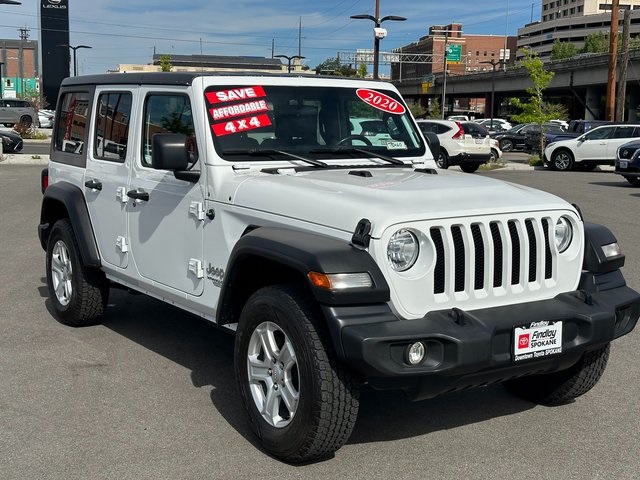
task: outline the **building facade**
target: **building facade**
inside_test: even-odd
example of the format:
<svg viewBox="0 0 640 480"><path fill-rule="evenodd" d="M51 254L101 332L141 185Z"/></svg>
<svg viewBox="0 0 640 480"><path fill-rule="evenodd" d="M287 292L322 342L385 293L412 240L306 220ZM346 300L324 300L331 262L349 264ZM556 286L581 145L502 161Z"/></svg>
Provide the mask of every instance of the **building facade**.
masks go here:
<svg viewBox="0 0 640 480"><path fill-rule="evenodd" d="M0 39L0 98L20 98L26 96L31 92L39 91L38 54L38 42L29 40Z"/></svg>
<svg viewBox="0 0 640 480"><path fill-rule="evenodd" d="M518 30L517 39L517 49L530 48L544 60L550 58L555 40L570 42L580 48L584 46L585 38L589 35L601 32L608 35L610 31L611 19L611 3L594 0L544 0L542 6L541 21L531 23ZM620 9L631 9L631 36L640 35L640 0L624 0L620 5ZM521 57L522 53L516 56Z"/></svg>
<svg viewBox="0 0 640 480"><path fill-rule="evenodd" d="M460 47L460 61L447 62L447 75L462 75L475 72L490 71L493 67L491 63L497 63L505 58L507 65L515 61L516 36L478 35L463 35L463 24L455 24L430 26L428 35L420 38L417 42L398 48L395 52L399 54L400 61L392 63L391 72L391 80L414 79L437 74L441 75L444 69L444 53L448 46L455 45ZM431 59L426 58L430 55Z"/></svg>

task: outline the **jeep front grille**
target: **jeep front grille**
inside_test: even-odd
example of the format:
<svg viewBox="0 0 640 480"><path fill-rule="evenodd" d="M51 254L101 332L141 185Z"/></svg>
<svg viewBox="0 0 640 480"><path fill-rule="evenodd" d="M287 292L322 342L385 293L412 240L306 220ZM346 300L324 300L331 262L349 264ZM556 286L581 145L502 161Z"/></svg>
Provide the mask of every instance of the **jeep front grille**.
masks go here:
<svg viewBox="0 0 640 480"><path fill-rule="evenodd" d="M551 280L555 271L549 232L550 219L546 218L525 218L451 225L446 227L430 227L429 234L435 248L435 261L433 271L433 293L451 296L460 291L474 297L474 291L482 290L491 285L494 289L529 290L532 284L539 284L538 289L547 280Z"/></svg>

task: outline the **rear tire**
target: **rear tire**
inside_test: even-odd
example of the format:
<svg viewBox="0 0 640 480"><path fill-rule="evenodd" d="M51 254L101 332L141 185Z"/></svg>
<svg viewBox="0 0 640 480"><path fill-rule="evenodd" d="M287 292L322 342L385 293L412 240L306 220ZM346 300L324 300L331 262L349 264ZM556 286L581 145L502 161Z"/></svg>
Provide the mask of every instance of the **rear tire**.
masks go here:
<svg viewBox="0 0 640 480"><path fill-rule="evenodd" d="M492 148L489 162L494 163L498 161L499 159L498 151Z"/></svg>
<svg viewBox="0 0 640 480"><path fill-rule="evenodd" d="M471 164L464 164L460 165L461 170L466 173L473 173L477 171L479 169L480 165L479 163L475 163Z"/></svg>
<svg viewBox="0 0 640 480"><path fill-rule="evenodd" d="M565 370L549 374L536 375L516 379L504 382L505 387L513 394L519 397L532 402L545 405L556 405L565 403L586 393L594 387L604 372L608 361L610 350L610 344L596 350L586 352L577 364Z"/></svg>
<svg viewBox="0 0 640 480"><path fill-rule="evenodd" d="M28 115L23 115L20 119L20 123L30 126L32 125L33 121L32 117Z"/></svg>
<svg viewBox="0 0 640 480"><path fill-rule="evenodd" d="M436 161L438 168L444 169L448 169L449 167L449 162L447 153L444 149L440 149L440 152L438 157Z"/></svg>
<svg viewBox="0 0 640 480"><path fill-rule="evenodd" d="M234 354L236 381L253 430L269 453L287 462L300 463L328 456L346 443L350 436L356 421L359 404L359 388L344 367L338 362L319 310L307 293L292 285L279 285L260 289L251 296L243 308L237 329Z"/></svg>
<svg viewBox="0 0 640 480"><path fill-rule="evenodd" d="M102 271L82 265L79 253L78 243L68 218L55 222L50 234L47 245L46 264L47 282L50 298L59 321L68 326L79 327L97 324L101 322L107 303L109 291L108 282Z"/></svg>

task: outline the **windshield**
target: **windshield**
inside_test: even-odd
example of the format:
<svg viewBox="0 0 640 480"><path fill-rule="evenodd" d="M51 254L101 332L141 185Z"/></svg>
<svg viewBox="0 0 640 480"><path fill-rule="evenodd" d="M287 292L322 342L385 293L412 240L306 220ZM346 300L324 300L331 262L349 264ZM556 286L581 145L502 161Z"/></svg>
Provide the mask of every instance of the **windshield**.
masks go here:
<svg viewBox="0 0 640 480"><path fill-rule="evenodd" d="M322 155L326 158L327 149L331 148L337 153L348 150L334 147L352 147L394 157L415 157L425 155L425 145L399 95L393 91L336 87L260 86L217 86L209 87L205 92L209 120L215 148L222 158L233 161L270 157L255 154L261 151L281 151L307 156Z"/></svg>

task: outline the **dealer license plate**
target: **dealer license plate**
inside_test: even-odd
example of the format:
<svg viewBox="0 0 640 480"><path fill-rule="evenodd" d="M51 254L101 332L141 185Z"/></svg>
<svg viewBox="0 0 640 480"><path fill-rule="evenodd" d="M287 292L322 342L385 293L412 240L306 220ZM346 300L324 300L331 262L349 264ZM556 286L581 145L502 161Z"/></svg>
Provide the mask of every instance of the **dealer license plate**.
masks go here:
<svg viewBox="0 0 640 480"><path fill-rule="evenodd" d="M543 321L515 327L514 330L514 360L517 361L539 358L554 354L558 354L562 352L562 321L551 322L547 321Z"/></svg>
<svg viewBox="0 0 640 480"><path fill-rule="evenodd" d="M627 169L628 167L628 161L624 160L620 160L619 163L619 168L622 169Z"/></svg>
<svg viewBox="0 0 640 480"><path fill-rule="evenodd" d="M478 144L482 144L484 143L484 139L475 139L475 143Z"/></svg>

